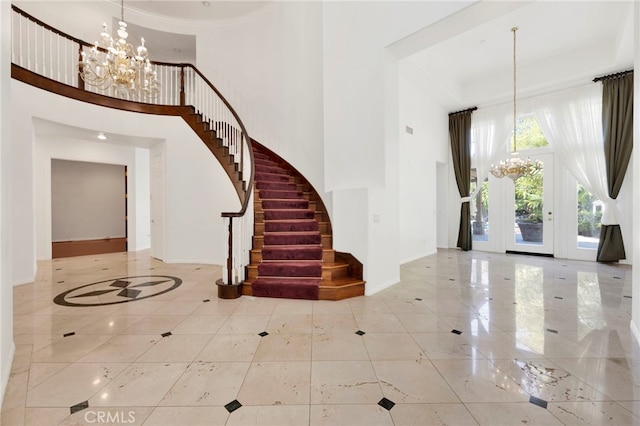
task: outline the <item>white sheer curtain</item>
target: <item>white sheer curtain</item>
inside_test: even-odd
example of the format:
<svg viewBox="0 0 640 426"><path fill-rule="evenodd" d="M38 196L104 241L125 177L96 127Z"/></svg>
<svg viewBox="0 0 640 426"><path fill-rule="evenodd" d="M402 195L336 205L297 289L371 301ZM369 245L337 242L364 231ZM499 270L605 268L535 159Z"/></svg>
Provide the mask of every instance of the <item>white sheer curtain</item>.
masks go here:
<svg viewBox="0 0 640 426"><path fill-rule="evenodd" d="M605 203L602 220L602 224L607 225L618 224L615 200L609 198L608 191L604 149L602 121L602 85L592 84L530 99L531 105L544 134L562 163L580 184Z"/></svg>
<svg viewBox="0 0 640 426"><path fill-rule="evenodd" d="M469 199L473 201L481 189L483 181L489 173L491 165L497 163L504 157L508 155L507 147L511 136L513 119L513 112L510 104L503 104L494 107L479 109L472 114L471 132L472 150L472 167L476 167L477 179L477 184L475 189Z"/></svg>

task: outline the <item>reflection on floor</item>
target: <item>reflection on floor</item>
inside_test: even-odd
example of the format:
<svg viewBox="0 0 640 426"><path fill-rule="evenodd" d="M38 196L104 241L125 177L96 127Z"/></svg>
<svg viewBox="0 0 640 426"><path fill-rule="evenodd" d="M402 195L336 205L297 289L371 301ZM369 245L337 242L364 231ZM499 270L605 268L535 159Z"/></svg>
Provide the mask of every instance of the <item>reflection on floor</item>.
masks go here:
<svg viewBox="0 0 640 426"><path fill-rule="evenodd" d="M214 279L220 275L219 267L204 265L166 265L142 253L92 256L39 263L37 282L14 288L15 359L2 410L1 425L93 424L196 425L393 425L640 424L640 352L629 331L631 303L631 268L535 257L444 250L401 267L401 283L373 296L334 302L242 297L235 300L217 300Z"/></svg>

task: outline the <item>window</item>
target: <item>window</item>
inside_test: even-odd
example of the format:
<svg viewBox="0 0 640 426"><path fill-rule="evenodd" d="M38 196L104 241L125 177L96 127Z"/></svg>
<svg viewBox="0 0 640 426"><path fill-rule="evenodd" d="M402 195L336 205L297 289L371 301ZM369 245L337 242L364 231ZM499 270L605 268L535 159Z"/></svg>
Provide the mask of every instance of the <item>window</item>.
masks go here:
<svg viewBox="0 0 640 426"><path fill-rule="evenodd" d="M488 241L489 237L489 217L488 178L485 178L482 183L482 187L475 199L471 201L471 215L472 241ZM477 184L477 173L475 168L471 170L471 192L475 191Z"/></svg>
<svg viewBox="0 0 640 426"><path fill-rule="evenodd" d="M587 249L597 249L599 241L601 226L601 221L603 210L603 203L594 195L585 189L579 182L577 185L577 244L578 248Z"/></svg>

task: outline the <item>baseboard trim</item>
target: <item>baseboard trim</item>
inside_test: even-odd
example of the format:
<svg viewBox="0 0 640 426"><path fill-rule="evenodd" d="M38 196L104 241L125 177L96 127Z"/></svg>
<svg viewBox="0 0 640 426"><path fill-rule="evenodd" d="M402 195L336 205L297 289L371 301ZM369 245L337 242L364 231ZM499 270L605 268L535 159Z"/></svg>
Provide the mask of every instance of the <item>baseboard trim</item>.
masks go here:
<svg viewBox="0 0 640 426"><path fill-rule="evenodd" d="M634 337L637 345L640 345L640 331L636 325L633 320L630 323L630 327L632 334Z"/></svg>
<svg viewBox="0 0 640 426"><path fill-rule="evenodd" d="M372 287L370 282L367 282L365 286L365 296L369 296L373 295L390 287L396 284L400 283L400 277L390 280L385 283L381 283L376 285Z"/></svg>
<svg viewBox="0 0 640 426"><path fill-rule="evenodd" d="M94 240L68 241L52 243L52 259L89 255L125 252L127 251L127 239L123 237L121 238L109 238Z"/></svg>
<svg viewBox="0 0 640 426"><path fill-rule="evenodd" d="M2 373L0 387L0 405L3 403L10 376L11 371L16 349L14 342L12 340L11 345L10 353L6 365L2 365Z"/></svg>

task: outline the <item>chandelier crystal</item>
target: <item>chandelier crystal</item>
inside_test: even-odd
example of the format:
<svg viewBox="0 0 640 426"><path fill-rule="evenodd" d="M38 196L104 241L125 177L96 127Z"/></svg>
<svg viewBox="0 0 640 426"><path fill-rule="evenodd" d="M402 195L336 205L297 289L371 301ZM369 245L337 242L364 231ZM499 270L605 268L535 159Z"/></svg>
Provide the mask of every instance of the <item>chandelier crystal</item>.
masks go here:
<svg viewBox="0 0 640 426"><path fill-rule="evenodd" d="M128 35L126 22L124 22L124 0L121 0L121 18L116 40L107 31L107 24L103 22L103 30L100 34L100 38L87 53L82 50L78 68L81 78L87 84L103 90L112 88L114 96L137 99L144 98L154 98L159 92L160 85L156 73L151 66L144 38L141 38L141 45L134 50L133 45L127 42Z"/></svg>
<svg viewBox="0 0 640 426"><path fill-rule="evenodd" d="M519 28L515 27L510 30L513 32L513 151L510 158L501 161L496 165L491 165L490 172L497 178L510 177L514 182L519 178L526 175L530 175L535 173L542 169L542 165L538 160L523 159L518 156L517 149L517 136L516 91L516 32Z"/></svg>

